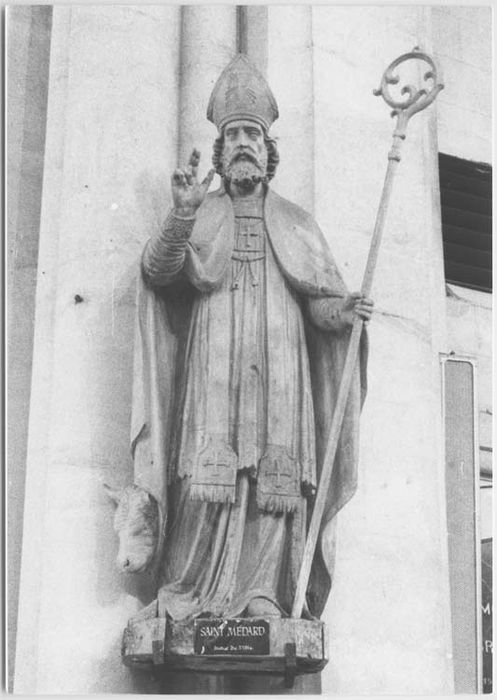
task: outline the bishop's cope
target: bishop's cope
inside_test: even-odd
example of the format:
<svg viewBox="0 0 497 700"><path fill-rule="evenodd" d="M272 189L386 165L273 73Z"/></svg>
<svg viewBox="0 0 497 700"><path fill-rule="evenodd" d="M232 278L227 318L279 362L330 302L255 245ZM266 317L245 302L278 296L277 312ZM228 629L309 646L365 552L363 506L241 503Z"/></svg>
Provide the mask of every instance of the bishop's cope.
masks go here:
<svg viewBox="0 0 497 700"><path fill-rule="evenodd" d="M270 187L279 159L276 143L268 133L279 112L266 80L244 55L238 55L218 78L206 114L220 132L214 144L213 168L202 182L197 179L200 154L194 149L188 166L172 175L173 208L161 230L147 243L143 253L139 286L132 431L135 484L154 496L159 506L161 525L157 554L157 599L152 606L157 616L185 620L201 617L261 617L290 615L306 536L354 315L370 320L372 301L347 291L322 232L308 213L275 193ZM303 616L320 617L331 587L334 549L332 519L355 492L357 478L359 415L365 391L366 336L363 330L360 356L353 380L334 466L318 547L315 553ZM221 189L208 193L215 171L221 176Z"/></svg>

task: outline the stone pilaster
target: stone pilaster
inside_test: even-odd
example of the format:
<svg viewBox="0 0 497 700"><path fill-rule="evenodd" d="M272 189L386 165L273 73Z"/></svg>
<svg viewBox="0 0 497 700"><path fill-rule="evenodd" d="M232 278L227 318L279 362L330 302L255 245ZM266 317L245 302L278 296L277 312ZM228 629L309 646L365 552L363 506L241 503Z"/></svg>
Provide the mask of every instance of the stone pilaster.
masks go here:
<svg viewBox="0 0 497 700"><path fill-rule="evenodd" d="M11 6L7 13L8 79L7 83L8 117L7 127L8 141L7 175L8 319L8 380L7 399L9 407L7 469L8 496L7 500L8 616L8 688L12 691L16 641L16 626L21 555L26 453L29 414L26 408L29 404L31 382L39 224L43 170L52 8L47 5L35 6Z"/></svg>
<svg viewBox="0 0 497 700"><path fill-rule="evenodd" d="M120 636L128 617L150 597L147 580L133 582L113 571L116 543L112 527L112 508L103 495L102 482L122 485L132 477L128 446L132 373L134 298L137 263L144 241L161 221L170 205L169 176L176 163L179 8L160 6L54 6L36 306L36 319L30 416L15 691L24 694L78 694L134 691L145 691L147 678L139 688L120 660Z"/></svg>
<svg viewBox="0 0 497 700"><path fill-rule="evenodd" d="M212 166L211 162L213 141L217 136L217 128L206 119L207 106L212 89L220 74L236 53L236 6L208 6L196 5L181 7L181 56L180 79L178 166L183 167L187 164L193 147L198 148L201 152L199 175L203 177Z"/></svg>
<svg viewBox="0 0 497 700"><path fill-rule="evenodd" d="M370 326L369 392L362 415L359 489L352 500L337 517L337 551L334 586L324 616L331 628L330 662L323 673L323 692L338 694L447 694L452 692L450 625L441 411L441 387L438 353L444 349L444 282L437 181L437 149L433 131L434 107L412 118L394 186L373 288L376 312ZM383 100L372 95L390 61L419 43L428 46L423 7L317 7L313 11L316 158L315 162L316 216L329 240L349 287L359 290L382 187L394 123Z"/></svg>
<svg viewBox="0 0 497 700"><path fill-rule="evenodd" d="M267 78L277 100L280 116L271 129L271 134L277 138L281 162L274 180L274 187L277 192L313 214L314 208L314 170L313 166L315 137L314 122L314 97L312 47L312 11L309 5L268 6L268 59Z"/></svg>

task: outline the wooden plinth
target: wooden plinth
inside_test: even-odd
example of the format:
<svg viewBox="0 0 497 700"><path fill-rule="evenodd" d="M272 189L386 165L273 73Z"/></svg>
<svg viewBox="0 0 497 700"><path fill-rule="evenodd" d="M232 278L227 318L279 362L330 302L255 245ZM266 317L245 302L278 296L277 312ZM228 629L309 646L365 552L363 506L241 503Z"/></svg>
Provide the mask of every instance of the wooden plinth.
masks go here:
<svg viewBox="0 0 497 700"><path fill-rule="evenodd" d="M212 655L195 653L194 643L195 635L194 622L177 622L159 618L153 618L140 621L130 621L124 632L122 648L122 660L127 666L146 669L160 667L160 671L186 671L213 674L238 674L251 673L284 675L291 687L295 675L319 672L328 662L328 643L326 627L323 622L297 619L270 618L266 620L269 627L269 646L268 653L263 655L219 654Z"/></svg>

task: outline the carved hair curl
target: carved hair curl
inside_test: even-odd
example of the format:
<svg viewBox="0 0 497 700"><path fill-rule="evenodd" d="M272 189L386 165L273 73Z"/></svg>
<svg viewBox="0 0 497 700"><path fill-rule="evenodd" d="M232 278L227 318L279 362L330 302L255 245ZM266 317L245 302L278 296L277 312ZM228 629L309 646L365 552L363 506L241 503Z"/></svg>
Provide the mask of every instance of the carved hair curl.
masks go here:
<svg viewBox="0 0 497 700"><path fill-rule="evenodd" d="M267 135L266 131L264 129L264 140L267 150L268 156L265 180L270 181L274 176L280 159L275 140ZM224 132L214 140L212 162L216 173L222 177L223 175L222 154L224 146Z"/></svg>

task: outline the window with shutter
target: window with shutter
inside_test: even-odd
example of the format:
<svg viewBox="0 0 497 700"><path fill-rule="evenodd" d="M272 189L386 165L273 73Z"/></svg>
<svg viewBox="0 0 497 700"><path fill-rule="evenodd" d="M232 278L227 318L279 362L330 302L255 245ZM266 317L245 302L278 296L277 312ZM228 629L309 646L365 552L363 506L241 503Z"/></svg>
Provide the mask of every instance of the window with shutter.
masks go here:
<svg viewBox="0 0 497 700"><path fill-rule="evenodd" d="M492 292L492 169L490 165L466 160L440 153L439 162L443 243L446 282L487 292Z"/></svg>

